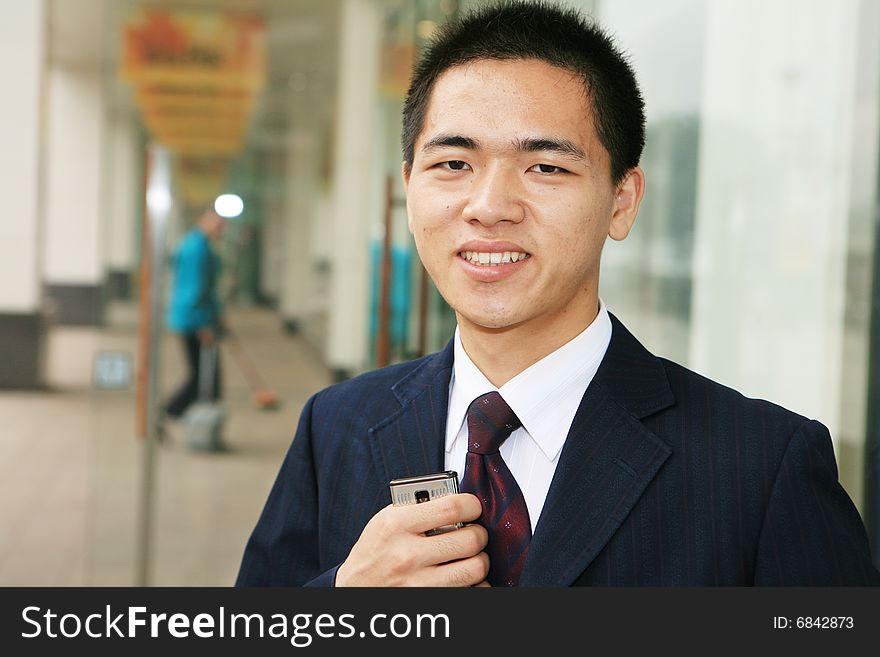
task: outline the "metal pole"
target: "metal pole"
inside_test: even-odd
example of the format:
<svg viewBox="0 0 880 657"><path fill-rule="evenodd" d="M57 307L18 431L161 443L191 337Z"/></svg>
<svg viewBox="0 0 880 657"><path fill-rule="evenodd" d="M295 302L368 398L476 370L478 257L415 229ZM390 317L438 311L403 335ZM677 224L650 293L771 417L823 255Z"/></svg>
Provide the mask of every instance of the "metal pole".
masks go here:
<svg viewBox="0 0 880 657"><path fill-rule="evenodd" d="M866 437L864 451L864 518L875 566L880 567L880 400L878 396L880 392L880 254L880 208L875 211L874 232L874 249L870 331L868 393Z"/></svg>
<svg viewBox="0 0 880 657"><path fill-rule="evenodd" d="M149 181L151 156L150 149L145 147L143 157L142 183L144 192L141 206L142 214L140 224L141 230L140 247L138 311L139 315L138 332L138 345L136 371L136 411L135 415L136 435L139 440L146 440L147 432L147 414L148 402L147 397L149 358L150 293L152 276L152 258L150 221L147 207L146 192Z"/></svg>
<svg viewBox="0 0 880 657"><path fill-rule="evenodd" d="M391 175L386 175L385 186L385 202L383 248L380 263L381 270L380 287L380 299L378 313L378 324L376 348L376 366L381 368L390 364L390 334L389 330L391 269L392 227L393 191L393 183Z"/></svg>
<svg viewBox="0 0 880 657"><path fill-rule="evenodd" d="M149 167L147 180L146 203L148 222L151 269L149 296L149 337L147 350L146 439L142 444L141 480L136 543L136 586L149 586L150 575L155 489L155 460L159 406L158 384L159 368L159 345L163 300L164 250L167 225L172 206L170 179L170 160L167 150L152 144L149 148Z"/></svg>
<svg viewBox="0 0 880 657"><path fill-rule="evenodd" d="M428 312L428 299L429 289L427 272L423 265L420 268L420 285L419 300L418 323L418 351L417 356L420 357L427 355L427 334Z"/></svg>

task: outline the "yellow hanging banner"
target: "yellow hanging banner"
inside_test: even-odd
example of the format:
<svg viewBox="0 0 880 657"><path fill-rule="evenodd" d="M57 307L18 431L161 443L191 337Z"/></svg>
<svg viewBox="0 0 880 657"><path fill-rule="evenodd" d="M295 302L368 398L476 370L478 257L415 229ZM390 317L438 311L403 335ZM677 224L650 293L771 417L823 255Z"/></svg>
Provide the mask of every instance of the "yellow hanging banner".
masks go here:
<svg viewBox="0 0 880 657"><path fill-rule="evenodd" d="M133 17L124 28L123 76L139 86L143 84L196 87L216 89L226 88L260 90L265 82L265 27L261 17L225 12L143 10Z"/></svg>
<svg viewBox="0 0 880 657"><path fill-rule="evenodd" d="M121 75L135 87L137 101L149 130L155 139L179 155L229 157L241 150L251 114L258 95L265 86L266 70L265 27L261 17L231 12L141 10L133 15L123 27Z"/></svg>

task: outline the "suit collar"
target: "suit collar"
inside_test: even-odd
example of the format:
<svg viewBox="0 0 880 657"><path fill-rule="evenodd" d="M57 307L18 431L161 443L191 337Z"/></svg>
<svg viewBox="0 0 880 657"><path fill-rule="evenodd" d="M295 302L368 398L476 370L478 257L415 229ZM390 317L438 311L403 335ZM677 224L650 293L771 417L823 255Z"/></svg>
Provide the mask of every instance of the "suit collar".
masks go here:
<svg viewBox="0 0 880 657"><path fill-rule="evenodd" d="M442 350L423 359L422 364L415 368L392 386L392 392L403 407L424 393L426 389L434 388L438 384L437 377L445 378L447 387L453 366L454 352L452 339Z"/></svg>
<svg viewBox="0 0 880 657"><path fill-rule="evenodd" d="M609 313L612 325L612 340L595 378L596 383L605 388L612 399L623 407L636 418L641 419L675 404L675 400L662 361L648 351L626 328L614 315Z"/></svg>

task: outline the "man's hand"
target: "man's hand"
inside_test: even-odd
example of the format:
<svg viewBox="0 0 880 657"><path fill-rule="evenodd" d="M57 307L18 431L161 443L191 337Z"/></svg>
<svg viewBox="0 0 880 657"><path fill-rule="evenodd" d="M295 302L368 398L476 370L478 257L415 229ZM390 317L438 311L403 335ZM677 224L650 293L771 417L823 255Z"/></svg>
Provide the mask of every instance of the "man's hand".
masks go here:
<svg viewBox="0 0 880 657"><path fill-rule="evenodd" d="M489 536L482 526L475 524L433 536L425 536L424 531L458 522L469 522L477 519L482 511L479 500L471 494L463 493L444 497L420 504L403 506L387 506L370 519L348 557L337 571L336 586L424 586L428 587L447 586L467 587L481 584L485 581L489 568L489 557L484 551Z"/></svg>
<svg viewBox="0 0 880 657"><path fill-rule="evenodd" d="M216 340L216 336L214 331L210 328L203 328L198 331L198 339L201 345L212 345Z"/></svg>

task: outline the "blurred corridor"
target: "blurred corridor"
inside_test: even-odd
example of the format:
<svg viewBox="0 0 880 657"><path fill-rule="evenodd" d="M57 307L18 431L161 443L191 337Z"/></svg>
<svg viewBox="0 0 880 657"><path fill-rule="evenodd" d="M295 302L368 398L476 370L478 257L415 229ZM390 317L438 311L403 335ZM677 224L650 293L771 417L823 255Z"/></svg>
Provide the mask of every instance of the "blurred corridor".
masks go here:
<svg viewBox="0 0 880 657"><path fill-rule="evenodd" d="M0 439L0 490L10 503L0 505L0 583L7 586L134 585L136 514L142 444L134 438L134 397L129 391L93 391L91 354L100 350L134 350L136 338L136 309L129 304L112 304L105 328L57 328L49 340L51 393L21 392L0 394L0 416L6 420ZM300 339L283 336L271 312L255 309L234 312L231 319L253 360L283 400L278 409L264 412L254 407L246 380L225 353L228 453L200 453L187 450L180 427L171 426L168 439L159 452L153 585L226 586L234 581L244 544L259 514L292 435L300 408L309 395L331 382L318 354ZM163 342L163 388L168 391L180 376L179 344L169 334Z"/></svg>

